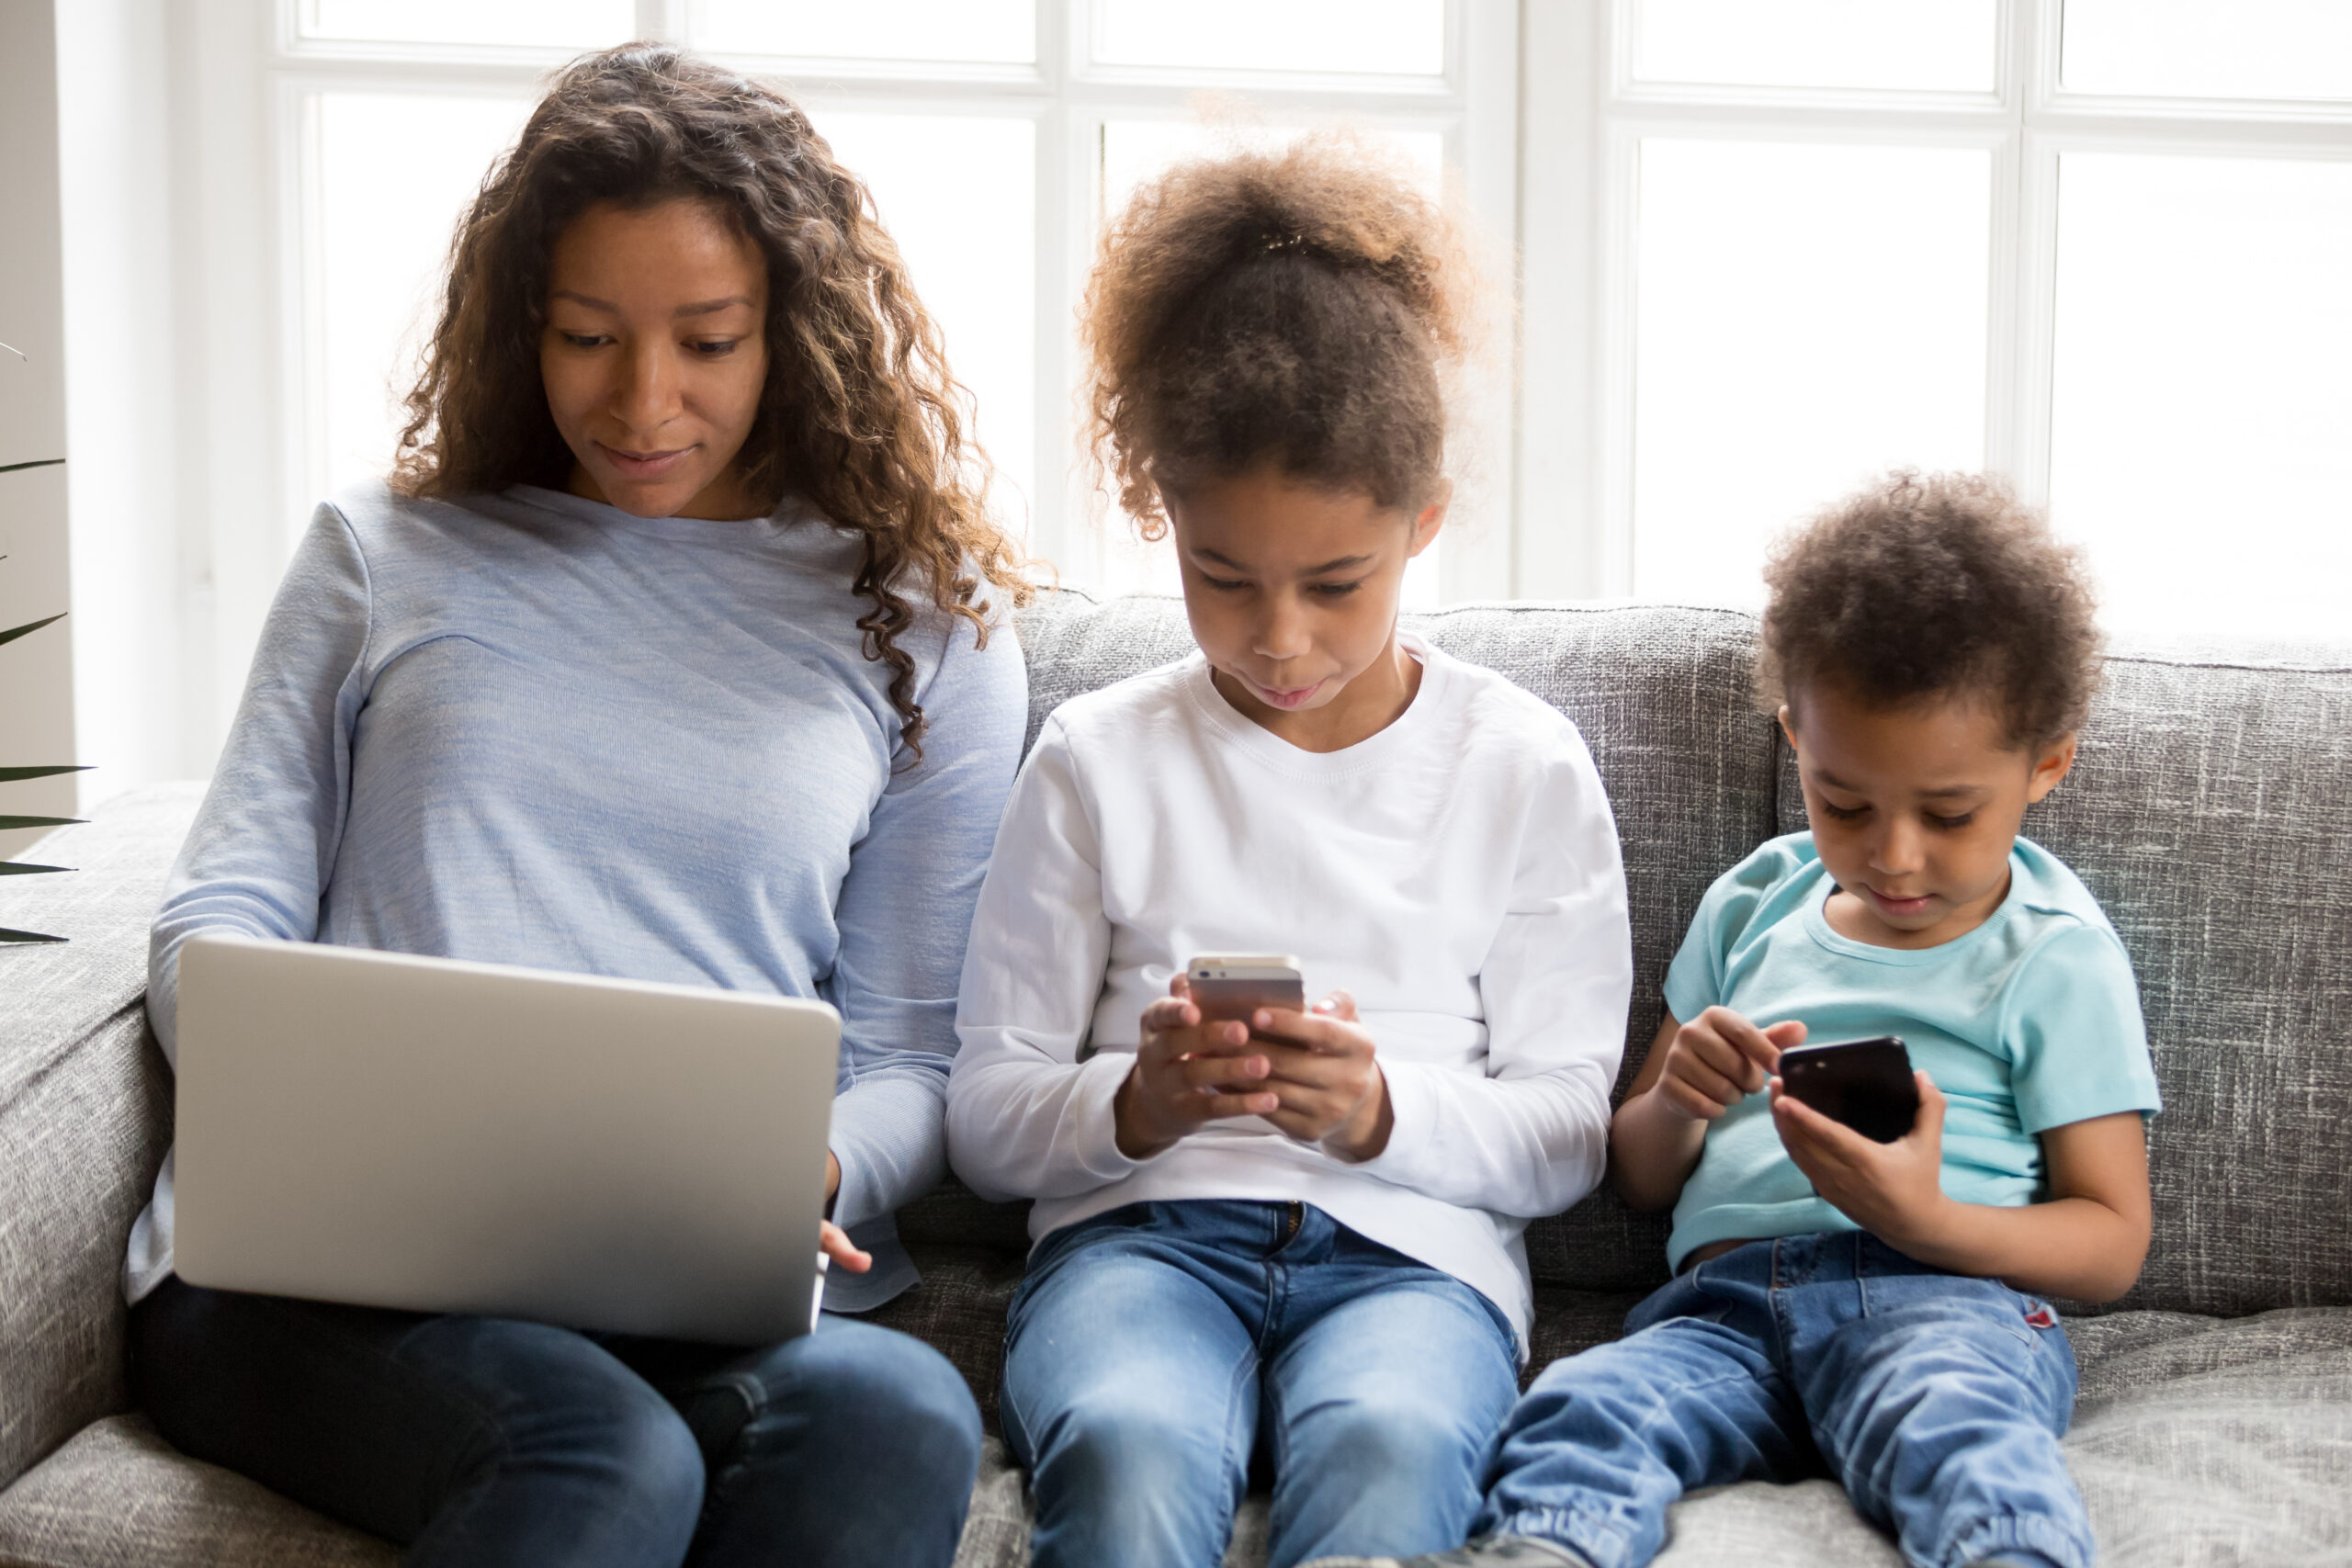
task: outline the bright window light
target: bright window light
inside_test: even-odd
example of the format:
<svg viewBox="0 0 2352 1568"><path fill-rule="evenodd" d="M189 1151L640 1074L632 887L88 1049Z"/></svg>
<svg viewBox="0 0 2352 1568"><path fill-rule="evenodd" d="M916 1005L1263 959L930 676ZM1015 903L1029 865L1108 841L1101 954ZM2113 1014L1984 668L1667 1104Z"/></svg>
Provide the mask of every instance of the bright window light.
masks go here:
<svg viewBox="0 0 2352 1568"><path fill-rule="evenodd" d="M1103 63L1135 66L1437 76L1445 69L1444 0L1190 0L1181 5L1163 0L1096 0L1094 58Z"/></svg>
<svg viewBox="0 0 2352 1568"><path fill-rule="evenodd" d="M2352 98L2352 6L2338 0L2064 0L2062 78L2066 90L2087 94L2204 98L2315 100Z"/></svg>
<svg viewBox="0 0 2352 1568"><path fill-rule="evenodd" d="M2352 163L2076 152L2062 158L2051 505L2055 525L2091 548L2111 626L2344 637L2352 566Z"/></svg>
<svg viewBox="0 0 2352 1568"><path fill-rule="evenodd" d="M624 42L636 35L636 14L632 0L305 0L300 13L301 32L307 37L342 40L509 47L599 48Z"/></svg>
<svg viewBox="0 0 2352 1568"><path fill-rule="evenodd" d="M842 163L867 182L884 223L901 252L919 296L943 332L952 369L977 400L978 434L997 470L996 511L1015 531L1024 528L1035 490L1035 129L1029 118L832 113L814 120Z"/></svg>
<svg viewBox="0 0 2352 1568"><path fill-rule="evenodd" d="M437 314L439 286L455 226L495 156L513 142L532 105L518 98L334 92L316 97L315 250L306 321L314 396L312 479L328 493L385 475L400 423L396 407L415 378L418 352Z"/></svg>
<svg viewBox="0 0 2352 1568"><path fill-rule="evenodd" d="M692 0L687 35L696 47L720 51L788 57L1027 64L1035 55L1035 0Z"/></svg>
<svg viewBox="0 0 2352 1568"><path fill-rule="evenodd" d="M1636 268L1633 588L1639 594L1740 604L1760 600L1759 563L1773 533L1893 465L1973 468L1983 463L1991 157L1979 150L1651 140L1641 146Z"/></svg>
<svg viewBox="0 0 2352 1568"><path fill-rule="evenodd" d="M1633 76L1638 81L1751 86L1991 92L1996 86L1996 0L1635 0L1634 14Z"/></svg>

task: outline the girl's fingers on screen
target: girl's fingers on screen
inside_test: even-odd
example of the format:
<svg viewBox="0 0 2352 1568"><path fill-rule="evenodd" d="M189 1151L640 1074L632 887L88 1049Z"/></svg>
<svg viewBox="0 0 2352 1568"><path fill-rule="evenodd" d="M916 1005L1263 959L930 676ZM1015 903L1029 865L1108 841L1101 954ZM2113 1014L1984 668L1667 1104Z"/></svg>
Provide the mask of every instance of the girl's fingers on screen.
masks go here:
<svg viewBox="0 0 2352 1568"><path fill-rule="evenodd" d="M1222 1054L1202 1054L1186 1056L1175 1064L1178 1075L1184 1083L1197 1089L1221 1087L1238 1080L1261 1079L1269 1076L1271 1066L1264 1052L1238 1057Z"/></svg>

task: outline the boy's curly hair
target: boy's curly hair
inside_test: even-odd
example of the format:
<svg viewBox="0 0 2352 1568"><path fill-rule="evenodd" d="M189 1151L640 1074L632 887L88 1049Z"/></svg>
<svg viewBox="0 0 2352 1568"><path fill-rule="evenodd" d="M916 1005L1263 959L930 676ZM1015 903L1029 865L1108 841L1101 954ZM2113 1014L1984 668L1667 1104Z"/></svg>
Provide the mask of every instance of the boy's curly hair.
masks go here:
<svg viewBox="0 0 2352 1568"><path fill-rule="evenodd" d="M666 46L636 42L583 57L560 72L512 148L493 165L456 231L443 301L397 446L392 483L406 494L446 497L503 490L520 481L562 488L574 462L549 413L539 366L551 252L558 234L587 208L605 201L639 209L678 198L707 202L759 248L768 270L767 375L756 420L738 459L752 493L771 506L789 492L864 538L864 558L848 591L870 602L858 622L868 656L890 669L889 698L917 760L926 718L913 697L915 661L898 642L918 621L916 600L987 635L991 605L977 598L985 581L1019 604L1030 596L1018 547L982 506L989 465L970 435L969 395L952 378L942 343L861 180L840 164L797 106L773 89Z"/></svg>
<svg viewBox="0 0 2352 1568"><path fill-rule="evenodd" d="M2041 513L2021 504L2003 481L1978 474L1897 471L1799 525L1777 544L1765 570L1770 598L1764 614L1757 678L1759 698L1774 709L1814 682L1831 682L1872 705L1898 706L1935 696L1983 693L1996 701L2010 745L2030 750L2079 728L2098 681L2100 639L2083 552L2055 540Z"/></svg>
<svg viewBox="0 0 2352 1568"><path fill-rule="evenodd" d="M1478 341L1483 292L1467 234L1393 157L1359 137L1326 131L1276 152L1243 152L1181 164L1143 186L1106 232L1082 305L1080 334L1091 362L1083 412L1091 459L1147 539L1163 536L1167 525L1159 491L1272 463L1287 475L1328 489L1368 492L1377 506L1419 508L1434 494L1444 470L1449 381Z"/></svg>

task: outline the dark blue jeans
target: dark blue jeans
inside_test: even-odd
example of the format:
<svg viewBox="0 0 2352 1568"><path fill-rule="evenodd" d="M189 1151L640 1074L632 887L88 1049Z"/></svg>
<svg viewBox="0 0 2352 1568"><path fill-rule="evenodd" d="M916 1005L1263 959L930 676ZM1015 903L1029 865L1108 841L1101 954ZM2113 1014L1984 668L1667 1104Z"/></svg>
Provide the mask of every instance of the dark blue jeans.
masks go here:
<svg viewBox="0 0 2352 1568"><path fill-rule="evenodd" d="M1457 1544L1479 1503L1479 1480L1516 1386L1515 1340L1501 1313L1468 1284L1354 1233L1310 1204L1187 1200L1128 1205L1053 1234L1038 1248L1012 1306L1001 1409L1007 1440L1031 1473L1037 1511L1033 1550L1037 1568L1215 1568L1223 1559L1255 1450L1272 1461L1270 1568L1337 1553L1413 1554Z"/></svg>
<svg viewBox="0 0 2352 1568"><path fill-rule="evenodd" d="M172 1279L131 1312L135 1386L162 1433L183 1451L242 1472L329 1516L405 1545L412 1568L564 1563L569 1568L747 1568L748 1564L940 1565L952 1562L976 1472L980 1438L978 1412L959 1373L931 1347L888 1330L829 1315L817 1333L759 1350L595 1336L516 1320L381 1311L203 1289Z"/></svg>
<svg viewBox="0 0 2352 1568"><path fill-rule="evenodd" d="M1510 1417L1475 1533L1538 1537L1566 1546L1600 1568L1640 1568L1664 1545L1667 1508L1687 1490L1750 1479L1784 1483L1829 1472L1865 1517L1894 1533L1905 1558L1920 1568L1949 1568L1998 1553L2036 1553L2064 1568L2089 1568L2094 1550L2088 1521L2056 1441L2071 1421L2076 1365L2052 1309L1996 1281L1959 1277L1919 1264L1864 1234L1829 1233L1751 1243L1686 1271L1634 1309L1624 1338L1552 1364L1521 1400Z"/></svg>

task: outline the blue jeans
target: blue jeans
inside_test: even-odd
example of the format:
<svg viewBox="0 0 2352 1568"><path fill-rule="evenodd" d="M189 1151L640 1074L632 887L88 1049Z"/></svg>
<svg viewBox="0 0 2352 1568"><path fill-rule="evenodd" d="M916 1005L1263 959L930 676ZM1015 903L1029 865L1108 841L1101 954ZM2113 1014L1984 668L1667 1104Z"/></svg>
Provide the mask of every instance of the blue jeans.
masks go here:
<svg viewBox="0 0 2352 1568"><path fill-rule="evenodd" d="M1309 1204L1190 1200L1130 1205L1066 1228L1044 1241L1012 1306L1001 1411L1007 1441L1030 1472L1036 1506L1035 1568L1214 1568L1222 1561L1255 1450L1270 1458L1274 1477L1269 1568L1336 1553L1415 1553L1456 1545L1479 1505L1479 1480L1516 1389L1515 1341L1506 1318L1476 1290L1354 1233Z"/></svg>
<svg viewBox="0 0 2352 1568"><path fill-rule="evenodd" d="M525 1321L382 1311L202 1289L171 1279L131 1313L135 1384L161 1432L183 1451L237 1471L347 1524L404 1544L411 1568L565 1563L566 1568L748 1568L749 1564L939 1565L952 1562L976 1471L980 1437L978 1411L958 1372L933 1348L891 1331L829 1315L817 1332L762 1350L594 1336Z"/></svg>
<svg viewBox="0 0 2352 1568"><path fill-rule="evenodd" d="M1513 1409L1474 1533L1538 1537L1566 1546L1600 1568L1639 1568L1662 1548L1668 1507L1685 1491L1754 1478L1782 1483L1829 1471L1865 1517L1894 1533L1905 1560L1923 1568L1949 1568L1997 1553L2037 1553L2064 1568L2088 1568L2095 1550L2087 1519L2056 1440L2070 1422L2076 1384L2075 1360L2052 1309L1995 1280L1964 1278L1923 1266L1863 1233L1826 1233L1750 1243L1684 1272L1630 1314L1626 1337L1552 1364Z"/></svg>

